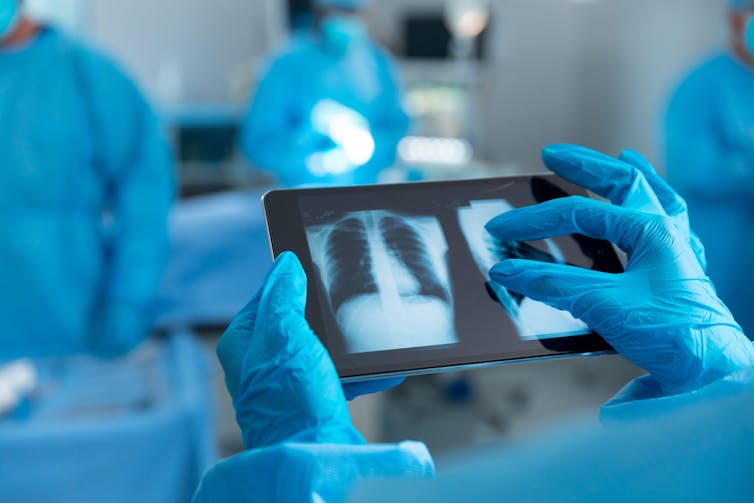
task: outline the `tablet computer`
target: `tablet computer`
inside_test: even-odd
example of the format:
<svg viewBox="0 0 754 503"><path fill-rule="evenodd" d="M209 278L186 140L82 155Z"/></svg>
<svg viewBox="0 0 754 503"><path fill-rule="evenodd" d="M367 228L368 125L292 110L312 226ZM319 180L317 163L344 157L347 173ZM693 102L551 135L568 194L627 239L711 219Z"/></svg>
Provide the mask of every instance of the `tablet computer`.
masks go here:
<svg viewBox="0 0 754 503"><path fill-rule="evenodd" d="M587 195L586 191L552 174L458 181L270 191L263 198L273 257L289 249L299 257L308 277L307 321L330 353L342 381L346 382L532 359L607 352L612 349L601 337L568 313L524 297L489 280L488 271L497 262L511 257L567 264L613 273L623 272L622 263L611 243L578 235L562 236L535 242L498 241L483 228L490 219L509 210L571 195Z"/></svg>

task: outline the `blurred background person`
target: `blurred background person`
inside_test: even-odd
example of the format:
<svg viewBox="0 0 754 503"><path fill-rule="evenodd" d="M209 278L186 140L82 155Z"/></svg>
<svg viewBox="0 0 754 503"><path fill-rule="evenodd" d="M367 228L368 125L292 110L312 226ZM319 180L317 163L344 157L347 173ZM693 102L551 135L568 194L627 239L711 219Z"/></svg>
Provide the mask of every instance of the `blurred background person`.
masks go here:
<svg viewBox="0 0 754 503"><path fill-rule="evenodd" d="M108 57L60 29L30 16L20 0L0 0L0 279L0 464L3 468L1 498L5 501L188 501L204 468L215 459L210 414L212 399L206 358L193 338L177 336L143 342L151 332L156 295L168 257L168 216L175 190L172 153L157 116L132 80Z"/></svg>
<svg viewBox="0 0 754 503"><path fill-rule="evenodd" d="M300 32L278 56L274 57L257 88L243 126L241 144L242 151L257 167L273 172L284 186L307 184L360 184L377 182L381 172L395 163L397 144L408 130L409 120L402 107L402 96L395 70L388 54L370 40L364 16L368 0L312 0L315 18L313 29L307 33Z"/></svg>
<svg viewBox="0 0 754 503"><path fill-rule="evenodd" d="M677 90L668 109L665 125L668 171L669 179L688 201L693 225L707 249L708 273L715 283L720 296L729 306L747 334L754 335L754 211L754 0L729 0L729 23L730 35L729 48L707 60L689 74Z"/></svg>
<svg viewBox="0 0 754 503"><path fill-rule="evenodd" d="M4 213L0 226L0 357L72 354L83 351L115 356L132 348L146 337L150 328L151 307L167 258L167 218L174 192L174 176L170 151L153 112L138 89L110 59L51 26L42 25L23 15L20 0L0 0L0 204Z"/></svg>

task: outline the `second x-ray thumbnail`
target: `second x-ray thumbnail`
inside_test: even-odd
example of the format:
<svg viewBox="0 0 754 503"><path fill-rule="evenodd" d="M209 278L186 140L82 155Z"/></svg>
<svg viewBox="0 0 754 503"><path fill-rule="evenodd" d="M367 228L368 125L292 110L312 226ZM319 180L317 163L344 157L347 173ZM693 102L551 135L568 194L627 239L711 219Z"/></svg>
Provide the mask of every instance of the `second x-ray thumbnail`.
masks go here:
<svg viewBox="0 0 754 503"><path fill-rule="evenodd" d="M345 339L348 353L363 353L399 349L450 345L458 342L454 324L453 306L446 255L448 246L439 222L433 217L406 216L384 210L348 212L330 223L306 226L306 234L312 258L319 271L333 315Z"/></svg>
<svg viewBox="0 0 754 503"><path fill-rule="evenodd" d="M503 199L493 200L473 201L467 206L458 209L459 222L479 269L485 277L494 264L506 259L525 259L562 264L566 262L562 252L553 240L544 240L540 249L528 243L513 241L501 241L494 238L484 229L484 224L496 216L511 210L513 206ZM556 309L546 304L524 297L493 282L488 282L489 287L513 320L522 339L529 340L589 333L587 325L571 316L568 312Z"/></svg>

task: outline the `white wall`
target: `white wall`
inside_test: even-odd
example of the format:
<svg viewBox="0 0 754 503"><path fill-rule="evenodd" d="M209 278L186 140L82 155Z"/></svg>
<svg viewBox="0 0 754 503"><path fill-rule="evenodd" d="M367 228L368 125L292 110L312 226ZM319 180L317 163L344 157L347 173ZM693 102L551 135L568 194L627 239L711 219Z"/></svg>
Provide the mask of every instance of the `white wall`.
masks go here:
<svg viewBox="0 0 754 503"><path fill-rule="evenodd" d="M239 99L232 83L245 73L250 73L258 59L270 49L282 32L281 3L277 0L91 0L91 36L128 67L155 100L164 103L225 103Z"/></svg>
<svg viewBox="0 0 754 503"><path fill-rule="evenodd" d="M481 154L491 161L538 165L540 147L551 142L572 141L615 152L626 146L639 149L658 162L662 157L659 125L668 96L684 72L700 57L726 42L725 11L726 0L492 0L494 11L490 34L490 61L476 107ZM86 0L92 10L90 22L94 37L129 67L154 98L161 102L200 103L243 101L241 90L250 86L255 68L261 57L283 37L283 0ZM408 11L441 10L443 0L373 0L373 33L389 46L399 46L401 15Z"/></svg>
<svg viewBox="0 0 754 503"><path fill-rule="evenodd" d="M582 66L578 98L579 110L574 119L580 141L614 153L623 148L635 148L645 153L662 168L664 155L662 145L662 120L670 97L684 75L702 59L723 48L727 40L726 0L613 0L596 3L589 8L582 22L583 35L581 44Z"/></svg>
<svg viewBox="0 0 754 503"><path fill-rule="evenodd" d="M544 144L560 141L578 141L574 125L575 119L579 114L579 105L575 98L582 81L581 64L581 10L564 1L526 0L498 1L490 30L493 58L477 110L488 110L487 116L483 117L481 153L492 160L509 161L527 165L538 162L539 151Z"/></svg>
<svg viewBox="0 0 754 503"><path fill-rule="evenodd" d="M492 0L494 12L489 39L491 60L476 110L486 112L480 118L481 152L484 157L497 162L511 161L528 165L538 164L540 146L553 142L579 142L614 153L625 147L637 148L656 161L662 160L659 126L668 97L683 74L700 58L726 42L725 0ZM373 23L376 36L392 46L398 45L399 27L395 19L405 12L442 8L443 0L382 0L374 3Z"/></svg>

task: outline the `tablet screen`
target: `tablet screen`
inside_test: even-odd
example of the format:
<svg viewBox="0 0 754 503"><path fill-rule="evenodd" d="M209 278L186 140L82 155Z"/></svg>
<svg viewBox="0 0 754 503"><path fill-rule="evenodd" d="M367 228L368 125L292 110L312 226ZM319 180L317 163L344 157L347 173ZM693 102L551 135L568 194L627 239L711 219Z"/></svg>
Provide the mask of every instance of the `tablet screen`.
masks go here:
<svg viewBox="0 0 754 503"><path fill-rule="evenodd" d="M491 218L517 208L584 191L552 175L467 181L270 192L265 200L274 254L290 249L298 254L309 278L308 320L328 349L342 378L549 356L566 353L600 351L609 347L584 324L567 313L520 295L489 280L488 271L497 262L507 259L526 259L614 272L623 270L611 244L577 235L563 236L535 242L497 241L483 227Z"/></svg>

